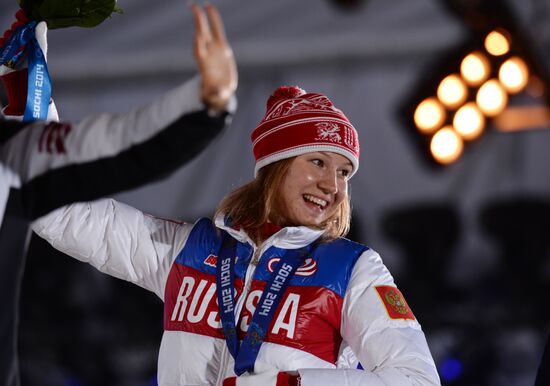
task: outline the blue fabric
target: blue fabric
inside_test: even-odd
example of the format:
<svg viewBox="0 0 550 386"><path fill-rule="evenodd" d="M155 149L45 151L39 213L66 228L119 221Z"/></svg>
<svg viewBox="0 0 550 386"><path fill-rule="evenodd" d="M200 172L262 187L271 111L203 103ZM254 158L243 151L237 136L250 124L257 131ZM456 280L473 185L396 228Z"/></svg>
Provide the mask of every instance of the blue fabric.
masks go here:
<svg viewBox="0 0 550 386"><path fill-rule="evenodd" d="M35 36L36 22L32 21L14 30L10 38L1 49L0 56L0 64L15 67L18 61L22 60L26 55L28 62L28 87L26 105L23 120L25 122L36 120L47 120L48 110L51 97L51 83L46 61L42 51ZM24 51L20 51L23 46Z"/></svg>
<svg viewBox="0 0 550 386"><path fill-rule="evenodd" d="M317 263L317 271L312 276L303 276L295 275L290 282L290 286L315 286L327 288L343 298L354 266L359 257L368 247L343 238L329 242L314 243L306 247L309 256ZM184 265L212 275L216 275L216 268L203 263L209 255L217 255L220 241L220 232L215 226L210 219L204 218L196 223L187 241L185 246L176 258L176 263ZM280 248L270 247L262 256L254 275L254 280L268 281L271 276L268 266L270 259L282 256L287 251ZM247 268L253 255L253 249L249 244L237 242L237 260L235 266L235 277L244 280Z"/></svg>
<svg viewBox="0 0 550 386"><path fill-rule="evenodd" d="M6 65L13 68L20 58L22 54L18 51L24 46L34 37L36 22L32 21L15 29L10 38L1 48L0 57L0 65Z"/></svg>
<svg viewBox="0 0 550 386"><path fill-rule="evenodd" d="M46 120L48 115L48 109L51 97L51 83L47 65L44 55L34 35L27 44L25 50L28 56L28 87L26 107L23 120L25 122L36 120Z"/></svg>
<svg viewBox="0 0 550 386"><path fill-rule="evenodd" d="M313 243L303 248L287 250L275 247L268 248L261 257L253 277L253 281L263 281L267 283L257 305L246 335L240 347L236 325L234 290L234 279L238 278L244 281L246 272L253 254L253 249L249 244L240 242L232 238L227 232L217 229L210 219L201 219L194 226L183 249L176 258L175 263L186 266L216 277L218 302L220 309L220 316L228 348L235 361L235 373L239 375L252 370L261 346L278 305L288 285L324 287L331 290L341 297L344 296L354 265L361 254L369 248L343 238L328 242ZM303 267L302 275L298 274Z"/></svg>

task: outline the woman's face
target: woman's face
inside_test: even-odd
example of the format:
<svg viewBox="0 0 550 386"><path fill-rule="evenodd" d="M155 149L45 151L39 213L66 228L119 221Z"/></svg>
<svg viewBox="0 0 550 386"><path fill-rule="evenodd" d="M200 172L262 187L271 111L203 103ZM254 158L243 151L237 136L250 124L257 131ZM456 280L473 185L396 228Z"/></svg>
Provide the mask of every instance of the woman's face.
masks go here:
<svg viewBox="0 0 550 386"><path fill-rule="evenodd" d="M284 223L279 225L308 226L320 226L323 222L334 214L342 200L347 199L348 189L348 178L353 169L351 162L345 156L332 152L314 152L298 156L293 159L279 189L278 205L279 211Z"/></svg>

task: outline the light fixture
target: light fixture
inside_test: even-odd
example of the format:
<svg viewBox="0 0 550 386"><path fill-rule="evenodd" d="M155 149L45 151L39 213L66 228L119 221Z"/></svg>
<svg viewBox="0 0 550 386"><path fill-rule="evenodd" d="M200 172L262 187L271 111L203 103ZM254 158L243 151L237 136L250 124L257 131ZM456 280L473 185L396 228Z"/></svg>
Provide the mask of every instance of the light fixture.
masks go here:
<svg viewBox="0 0 550 386"><path fill-rule="evenodd" d="M420 132L427 134L432 133L439 128L444 121L446 112L444 108L436 98L432 97L426 99L419 104L414 113L414 120Z"/></svg>
<svg viewBox="0 0 550 386"><path fill-rule="evenodd" d="M473 140L479 137L483 133L485 126L485 117L474 102L469 102L460 108L455 114L453 120L453 126L457 133L465 140Z"/></svg>
<svg viewBox="0 0 550 386"><path fill-rule="evenodd" d="M477 92L476 99L477 104L483 113L490 117L494 117L503 111L506 106L508 99L507 94L500 82L496 79L490 79L481 86Z"/></svg>
<svg viewBox="0 0 550 386"><path fill-rule="evenodd" d="M508 38L506 37L507 33L502 30L492 30L486 37L484 41L485 49L492 55L496 56L500 56L504 55L508 53L510 49L510 43Z"/></svg>
<svg viewBox="0 0 550 386"><path fill-rule="evenodd" d="M445 106L453 108L459 106L466 100L467 94L467 90L466 86L464 82L460 76L456 74L451 74L443 79L438 87L437 91L437 95L439 99Z"/></svg>
<svg viewBox="0 0 550 386"><path fill-rule="evenodd" d="M529 71L527 65L524 60L517 56L515 56L508 59L500 66L499 73L499 80L506 90L508 92L514 94L523 90L527 85L529 77Z"/></svg>
<svg viewBox="0 0 550 386"><path fill-rule="evenodd" d="M461 74L464 80L468 85L475 86L480 84L488 78L490 71L490 65L489 61L485 55L481 51L477 51L469 54L462 60L460 70L461 70Z"/></svg>
<svg viewBox="0 0 550 386"><path fill-rule="evenodd" d="M430 145L431 154L437 162L445 165L456 161L463 151L463 142L461 138L451 126L446 126L441 129L432 137Z"/></svg>
<svg viewBox="0 0 550 386"><path fill-rule="evenodd" d="M515 19L515 14L506 6L506 0L485 0L481 1L443 0L444 4L469 27L470 33L465 41L440 58L418 83L418 88L404 102L400 110L401 116L405 118L405 128L414 142L422 148L423 159L428 160L430 165L449 165L457 161L466 150L482 140L483 136L492 128L512 130L520 123L544 125L550 126L550 79L541 63L541 58L531 46L531 41ZM528 109L516 110L518 103L525 103L525 96L544 99L543 111ZM513 111L514 120L503 120L500 116L510 116ZM523 113L523 120L518 118Z"/></svg>

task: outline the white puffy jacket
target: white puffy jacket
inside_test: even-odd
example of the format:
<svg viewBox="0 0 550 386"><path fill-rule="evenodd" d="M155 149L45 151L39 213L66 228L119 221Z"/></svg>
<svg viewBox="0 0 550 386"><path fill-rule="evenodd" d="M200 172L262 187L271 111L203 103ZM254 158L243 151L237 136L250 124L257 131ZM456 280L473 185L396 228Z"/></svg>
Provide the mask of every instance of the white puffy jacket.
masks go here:
<svg viewBox="0 0 550 386"><path fill-rule="evenodd" d="M424 335L418 322L395 286L393 279L377 253L367 248L349 265L338 263L339 256L331 256L329 247L319 260L315 255L299 268L273 318L270 329L256 361L257 368L276 368L282 371L299 371L303 386L338 385L439 385L440 381ZM103 200L90 203L74 204L57 210L35 222L33 226L34 231L58 249L108 274L134 283L157 294L165 303L165 330L160 349L158 364L158 385L221 385L225 378L233 375L234 362L227 348L219 318L216 296L215 257L208 250L212 235L204 231L204 220L193 225L154 218L114 200ZM316 241L322 233L305 227L286 227L270 237L258 249L244 232L228 228L217 218L216 226L226 230L239 242L237 262L235 266L238 295L236 305L237 324L243 335L265 283L264 279L277 250L306 247ZM332 280L330 275L346 277L342 281ZM249 262L259 256L260 260L257 266ZM357 370L358 361L365 370Z"/></svg>

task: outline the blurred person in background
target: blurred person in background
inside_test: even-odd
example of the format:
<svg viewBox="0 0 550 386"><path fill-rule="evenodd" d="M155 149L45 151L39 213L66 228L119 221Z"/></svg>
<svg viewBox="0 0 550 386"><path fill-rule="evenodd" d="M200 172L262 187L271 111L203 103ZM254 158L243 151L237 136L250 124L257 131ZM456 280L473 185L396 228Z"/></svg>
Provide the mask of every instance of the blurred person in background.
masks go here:
<svg viewBox="0 0 550 386"><path fill-rule="evenodd" d="M0 378L0 385L19 385L17 347L18 303L31 222L56 208L72 202L89 200L132 188L162 178L199 154L228 124L236 106L234 95L237 85L237 71L232 51L225 37L220 16L213 6L202 7L191 5L195 23L194 51L200 75L181 85L148 105L123 114L95 114L76 122L59 122L54 102L50 101L47 121L22 122L27 96L27 64L25 60L0 66L0 75L7 90L8 104L2 110L0 122ZM0 40L0 47L5 47L12 35L29 20L21 9L16 15L16 21ZM47 51L47 27L45 22L39 22L35 31L36 39L46 57Z"/></svg>
<svg viewBox="0 0 550 386"><path fill-rule="evenodd" d="M344 238L349 229L351 216L349 181L359 168L359 142L356 130L343 113L325 95L306 92L298 87L279 87L268 100L265 116L252 133L252 146L256 162L253 180L232 192L222 200L212 220L204 218L194 223L183 223L156 218L124 204L108 199L62 207L33 223L33 230L59 250L112 276L132 282L156 294L164 303L164 331L158 359L158 385L306 385L440 385L440 380L422 329L380 257L374 250Z"/></svg>

